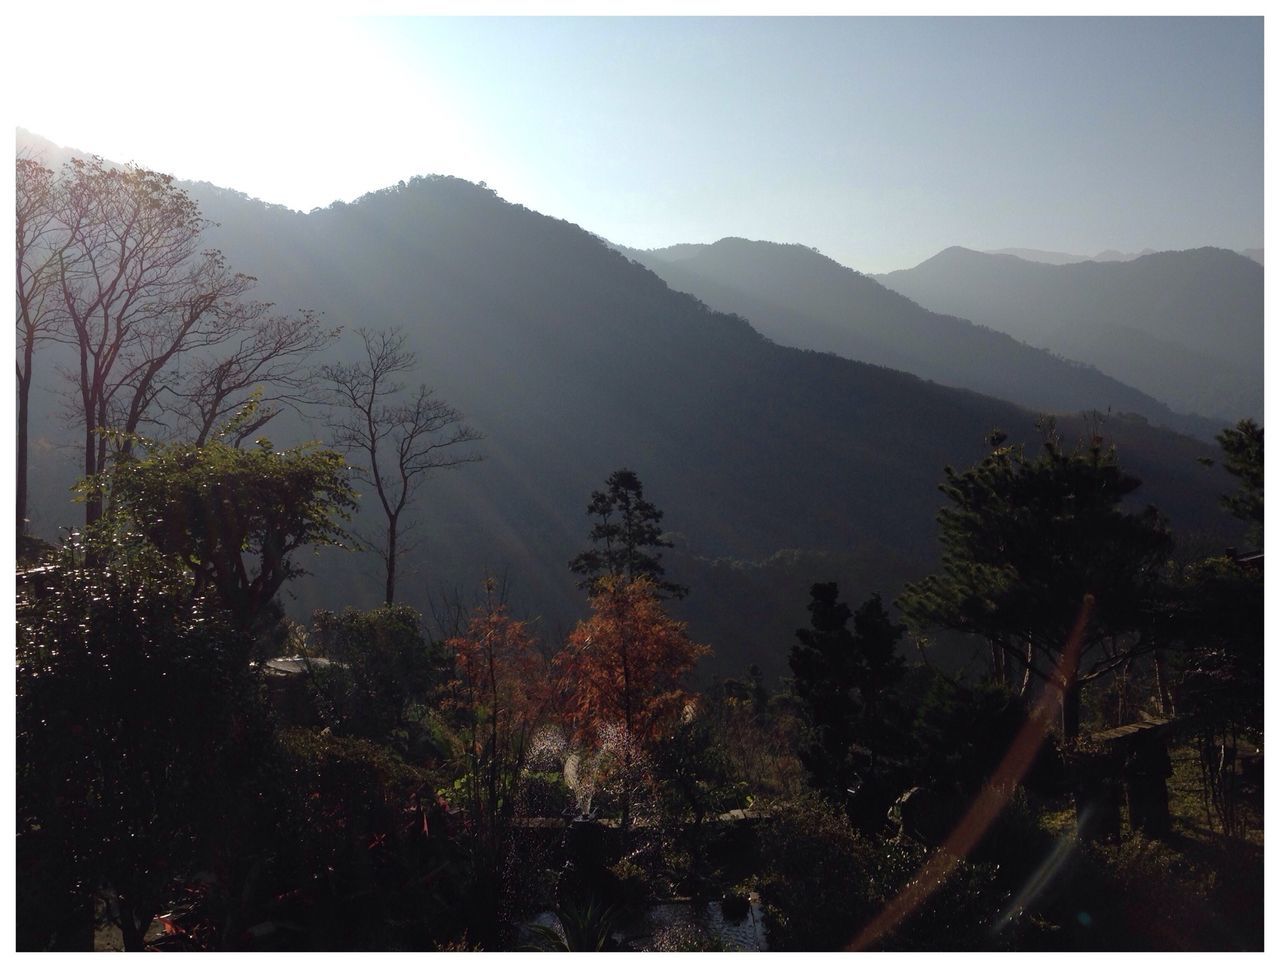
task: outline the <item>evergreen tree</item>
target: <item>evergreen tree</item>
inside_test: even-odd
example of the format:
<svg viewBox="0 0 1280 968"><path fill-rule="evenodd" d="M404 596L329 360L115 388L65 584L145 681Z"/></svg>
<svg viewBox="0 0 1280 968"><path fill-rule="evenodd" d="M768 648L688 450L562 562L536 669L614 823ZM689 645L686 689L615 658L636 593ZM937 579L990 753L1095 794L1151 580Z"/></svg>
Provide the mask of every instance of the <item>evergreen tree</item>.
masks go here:
<svg viewBox="0 0 1280 968"><path fill-rule="evenodd" d="M1264 462L1263 429L1251 420L1242 420L1233 428L1227 428L1216 437L1224 452L1224 469L1238 479L1240 488L1233 494L1224 496L1222 504L1233 516L1249 525L1249 538L1261 545L1263 533Z"/></svg>
<svg viewBox="0 0 1280 968"><path fill-rule="evenodd" d="M585 576L580 586L595 594L604 579L619 579L629 583L642 578L652 582L660 597L683 598L689 590L685 586L664 580L665 571L661 563L661 553L653 549L672 547L671 542L663 538L659 525L664 513L644 498L642 485L636 473L624 468L612 473L606 481L607 491L594 491L586 513L597 519L589 535L594 547L571 560L571 571Z"/></svg>
<svg viewBox="0 0 1280 968"><path fill-rule="evenodd" d="M789 661L794 677L794 689L803 706L809 734L800 754L813 786L838 803L846 803L849 791L857 789L867 772L874 773L878 767L876 758L886 742L885 715L892 688L902 679L903 663L894 650L905 628L890 621L879 595L872 596L855 613L839 600L836 583L817 583L811 588L811 628L797 630L798 644L792 647ZM866 751L866 765L858 764L855 744ZM851 617L855 624L852 632L847 626Z"/></svg>
<svg viewBox="0 0 1280 968"><path fill-rule="evenodd" d="M996 682L1009 682L1020 671L1024 696L1035 678L1062 692L1064 739L1073 740L1079 729L1079 689L1156 645L1149 631L1159 606L1162 572L1173 540L1164 520L1153 507L1131 514L1120 505L1141 483L1120 469L1115 453L1096 437L1071 451L1063 448L1049 423L1041 455L1029 458L1020 447L1005 446L1003 435L993 434L991 455L963 473L947 468L941 489L951 503L938 514L943 558L941 570L906 588L898 604L918 629L945 629L983 637L990 645Z"/></svg>

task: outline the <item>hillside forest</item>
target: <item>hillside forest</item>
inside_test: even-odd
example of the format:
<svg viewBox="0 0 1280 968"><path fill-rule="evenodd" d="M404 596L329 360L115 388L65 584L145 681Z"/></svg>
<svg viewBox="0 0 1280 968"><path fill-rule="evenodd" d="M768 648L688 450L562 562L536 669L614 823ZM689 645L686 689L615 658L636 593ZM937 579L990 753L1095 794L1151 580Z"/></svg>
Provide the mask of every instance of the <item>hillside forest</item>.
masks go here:
<svg viewBox="0 0 1280 968"><path fill-rule="evenodd" d="M1263 461L1260 265L1216 248L1057 265L951 249L918 268L871 278L802 247L733 239L641 253L452 177L422 177L305 215L213 186L69 152L20 131L16 170L16 927L20 950L365 951L1262 950Z"/></svg>

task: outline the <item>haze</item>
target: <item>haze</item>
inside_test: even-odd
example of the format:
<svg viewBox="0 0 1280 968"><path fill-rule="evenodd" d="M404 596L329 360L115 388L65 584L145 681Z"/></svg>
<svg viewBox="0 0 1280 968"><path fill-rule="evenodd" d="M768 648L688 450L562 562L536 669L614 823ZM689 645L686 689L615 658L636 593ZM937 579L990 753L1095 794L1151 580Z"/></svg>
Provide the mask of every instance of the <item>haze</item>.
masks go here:
<svg viewBox="0 0 1280 968"><path fill-rule="evenodd" d="M1261 18L1193 19L540 18L178 21L84 19L59 26L59 65L49 66L43 45L23 45L14 52L21 86L16 122L57 142L231 187L304 212L427 172L488 181L504 198L568 219L618 243L644 248L730 236L802 242L865 272L912 266L950 244L986 249L1016 246L1074 252L1263 245L1263 32ZM99 100L104 49L112 52L111 83L131 98Z"/></svg>

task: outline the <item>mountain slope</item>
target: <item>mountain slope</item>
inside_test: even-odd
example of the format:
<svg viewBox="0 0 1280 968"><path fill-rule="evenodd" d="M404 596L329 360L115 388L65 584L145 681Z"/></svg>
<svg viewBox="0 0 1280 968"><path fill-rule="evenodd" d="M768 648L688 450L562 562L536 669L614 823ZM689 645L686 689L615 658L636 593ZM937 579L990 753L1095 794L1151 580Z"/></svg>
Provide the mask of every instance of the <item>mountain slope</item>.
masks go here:
<svg viewBox="0 0 1280 968"><path fill-rule="evenodd" d="M952 247L916 267L875 277L888 287L936 311L957 313L1034 345L1089 363L1179 410L1203 414L1223 422L1262 415L1263 269L1257 262L1236 253L1212 248L1156 253L1125 262L1050 265Z"/></svg>
<svg viewBox="0 0 1280 968"><path fill-rule="evenodd" d="M728 238L710 245L684 245L653 251L622 250L663 278L674 289L692 293L714 309L744 315L761 333L784 345L837 353L842 356L903 370L925 378L1006 399L1036 411L1076 413L1089 410L1137 413L1155 423L1210 439L1220 428L1216 422L1175 413L1163 404L1097 371L1021 343L1004 333L927 310L875 281L806 247Z"/></svg>

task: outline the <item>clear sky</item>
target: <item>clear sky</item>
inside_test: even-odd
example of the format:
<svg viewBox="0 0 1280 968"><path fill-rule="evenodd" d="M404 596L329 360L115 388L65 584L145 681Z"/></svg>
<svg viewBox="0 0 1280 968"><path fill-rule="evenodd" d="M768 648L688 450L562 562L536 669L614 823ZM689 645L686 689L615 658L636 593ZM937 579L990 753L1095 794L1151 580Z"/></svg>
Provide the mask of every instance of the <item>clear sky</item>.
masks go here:
<svg viewBox="0 0 1280 968"><path fill-rule="evenodd" d="M504 197L576 223L613 241L641 248L737 236L809 244L855 269L881 271L913 265L951 244L984 249L1019 246L1079 252L1263 244L1263 31L1261 19L480 18L338 19L169 18L154 13L113 19L71 18L58 29L56 54L45 44L20 44L14 52L16 122L59 143L217 183L302 210L353 197L419 173L443 172L486 181Z"/></svg>

